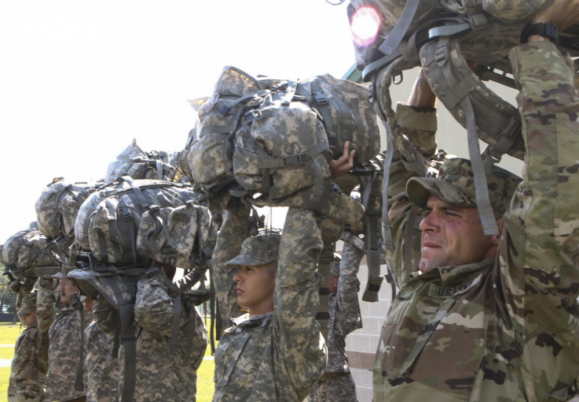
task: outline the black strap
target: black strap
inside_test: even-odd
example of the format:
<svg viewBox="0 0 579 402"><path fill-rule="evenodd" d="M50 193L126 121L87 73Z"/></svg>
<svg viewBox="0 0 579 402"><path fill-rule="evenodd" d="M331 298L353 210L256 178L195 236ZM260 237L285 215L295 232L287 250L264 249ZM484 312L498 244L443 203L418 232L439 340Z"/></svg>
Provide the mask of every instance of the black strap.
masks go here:
<svg viewBox="0 0 579 402"><path fill-rule="evenodd" d="M121 394L121 402L133 402L136 382L136 343L134 317L134 303L130 302L119 306L119 311L121 327L120 334L121 342L124 348L125 357L124 366L124 382Z"/></svg>
<svg viewBox="0 0 579 402"><path fill-rule="evenodd" d="M170 352L172 355L176 355L177 350L179 335L181 318L182 308L182 298L180 293L173 298L173 312L171 334Z"/></svg>
<svg viewBox="0 0 579 402"><path fill-rule="evenodd" d="M378 247L378 216L371 216L365 215L364 219L366 250L367 263L368 267L368 281L363 295L362 300L368 302L376 302L380 299L378 293L384 278L380 274L380 253Z"/></svg>
<svg viewBox="0 0 579 402"><path fill-rule="evenodd" d="M322 282L319 291L319 304L318 311L316 318L320 325L320 331L327 341L329 326L329 294L330 274L331 264L334 259L335 243L329 240L324 239L324 246L318 260L318 272L321 277Z"/></svg>
<svg viewBox="0 0 579 402"><path fill-rule="evenodd" d="M84 391L84 330L85 326L84 307L77 294L73 294L70 298L76 298L76 301L72 303L73 307L79 312L80 322L80 333L79 356L79 360L76 371L74 387L76 391Z"/></svg>

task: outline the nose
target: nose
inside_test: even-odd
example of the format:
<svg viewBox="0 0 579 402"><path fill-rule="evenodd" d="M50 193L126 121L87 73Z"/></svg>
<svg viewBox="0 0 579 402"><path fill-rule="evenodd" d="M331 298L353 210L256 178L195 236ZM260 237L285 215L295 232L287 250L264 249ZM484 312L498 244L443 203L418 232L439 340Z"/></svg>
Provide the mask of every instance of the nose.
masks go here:
<svg viewBox="0 0 579 402"><path fill-rule="evenodd" d="M238 269L235 274L233 278L234 282L236 283L240 283L242 279L241 280L240 274L240 270Z"/></svg>
<svg viewBox="0 0 579 402"><path fill-rule="evenodd" d="M434 210L432 211L426 215L421 221L419 226L422 232L431 231L429 232L437 231L438 229L438 225Z"/></svg>

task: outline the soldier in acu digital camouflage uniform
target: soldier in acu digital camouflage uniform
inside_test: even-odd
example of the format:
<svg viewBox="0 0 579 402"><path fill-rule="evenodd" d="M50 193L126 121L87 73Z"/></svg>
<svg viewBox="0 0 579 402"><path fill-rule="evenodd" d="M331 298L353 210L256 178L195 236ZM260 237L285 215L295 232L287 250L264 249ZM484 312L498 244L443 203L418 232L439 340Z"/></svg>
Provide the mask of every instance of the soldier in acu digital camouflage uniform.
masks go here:
<svg viewBox="0 0 579 402"><path fill-rule="evenodd" d="M317 258L322 248L322 238L314 212L289 207L285 223L283 236L269 231L244 240L239 255L222 266L215 261L215 276L224 280L216 283L216 292L227 299L231 286L224 278L230 277L233 269L238 304L250 312L235 319L232 326L226 330L221 339L215 357L215 402L240 401L303 401L323 372L326 362L326 348L319 331L319 325L315 319L318 308L318 281L315 274ZM247 230L247 218L227 211L217 244L228 244L229 235L240 234Z"/></svg>
<svg viewBox="0 0 579 402"><path fill-rule="evenodd" d="M49 331L50 344L49 349L49 366L45 402L86 401L86 371L83 377L83 387L75 386L80 359L81 333L92 320L92 312L84 311L84 328L81 324L80 311L72 307L71 298L72 294L79 294L79 289L71 278L62 278L61 273L53 276L59 280L58 292L60 296L61 309L56 316L55 307L56 297L52 278L39 278L38 313L38 327L41 332Z"/></svg>
<svg viewBox="0 0 579 402"><path fill-rule="evenodd" d="M118 402L119 398L119 393L118 386L121 375L121 371L118 358L113 349L118 346L118 339L115 341L116 334L115 327L118 323L115 319L115 309L105 298L99 295L94 305L93 310L94 321L88 326L85 332L86 348L85 367L87 374L87 402Z"/></svg>
<svg viewBox="0 0 579 402"><path fill-rule="evenodd" d="M343 246L341 258L331 264L329 309L330 319L327 342L328 352L328 360L325 372L321 379L315 386L308 401L323 402L327 401L340 402L353 402L357 401L355 382L352 377L345 352L346 342L346 336L353 331L362 327L361 317L358 297L359 283L357 276L361 260L364 255L364 242L356 235L348 231L342 234Z"/></svg>
<svg viewBox="0 0 579 402"><path fill-rule="evenodd" d="M8 402L41 402L44 397L44 389L46 386L46 376L48 369L48 331L40 332L37 325L36 305L37 293L31 293L22 298L18 306L17 312L22 322L26 328L16 341L15 352L12 362L11 371L8 389Z"/></svg>
<svg viewBox="0 0 579 402"><path fill-rule="evenodd" d="M569 63L552 43L539 36L532 36L528 43L511 49L510 58L520 91L518 99L526 148L523 180L497 167L487 179L492 207L502 232L501 236L484 236L476 207L472 168L469 161L458 158L444 160L438 178L412 178L400 159L392 166L390 192L393 201L390 212L396 248L387 255L401 288L383 325L374 368L374 401L544 401L567 400L577 393L579 377L579 308L576 300L579 293L579 270L577 266L579 231L579 164L579 103ZM417 96L419 109L400 108L400 123L408 129L408 138L421 141L423 153L432 155L435 144L433 137L435 115L427 108L434 105L434 96ZM413 243L414 260L419 270L408 274L403 270L404 238L411 204L426 209L420 225L422 237ZM578 22L578 10L568 9L564 12ZM428 92L427 88L418 84L417 89Z"/></svg>
<svg viewBox="0 0 579 402"><path fill-rule="evenodd" d="M175 267L156 262L157 266L163 267L163 272L158 268L153 268L139 279L135 305L135 318L137 325L137 342L136 379L134 397L134 402L155 402L159 401L178 402L195 402L196 395L197 370L203 359L207 343L207 330L195 306L198 302L195 298L194 291L186 292L181 295L181 315L175 353L171 351L172 333L172 323L174 312L175 297L167 283L175 275ZM124 373L120 385L120 391L124 385ZM124 354L120 353L120 361L124 361ZM187 342L191 332L191 343Z"/></svg>

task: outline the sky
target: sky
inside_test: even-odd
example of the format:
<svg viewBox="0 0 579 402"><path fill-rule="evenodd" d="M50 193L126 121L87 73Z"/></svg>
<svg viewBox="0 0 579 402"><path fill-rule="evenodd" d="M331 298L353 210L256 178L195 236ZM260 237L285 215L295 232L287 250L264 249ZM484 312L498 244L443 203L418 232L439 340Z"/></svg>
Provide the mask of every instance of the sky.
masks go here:
<svg viewBox="0 0 579 402"><path fill-rule="evenodd" d="M345 4L333 7L324 0L167 0L163 1L133 0L28 0L0 2L0 150L2 157L3 181L0 192L0 244L36 219L34 205L44 187L55 177L63 177L70 182L98 180L104 176L108 165L134 138L144 151L161 150L169 152L182 150L196 115L187 100L211 95L214 84L224 66L235 66L253 75L262 74L277 78L298 79L328 73L340 78L355 63Z"/></svg>

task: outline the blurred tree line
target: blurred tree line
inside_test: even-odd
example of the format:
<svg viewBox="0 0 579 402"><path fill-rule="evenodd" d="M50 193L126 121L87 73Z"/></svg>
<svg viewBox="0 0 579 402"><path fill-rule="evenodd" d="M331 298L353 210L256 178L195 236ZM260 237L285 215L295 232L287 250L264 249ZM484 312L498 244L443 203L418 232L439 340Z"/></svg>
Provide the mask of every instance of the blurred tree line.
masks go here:
<svg viewBox="0 0 579 402"><path fill-rule="evenodd" d="M5 313L15 313L16 294L10 289L9 284L10 280L7 275L0 275L0 312ZM0 263L0 271L2 274L6 270L4 266Z"/></svg>

